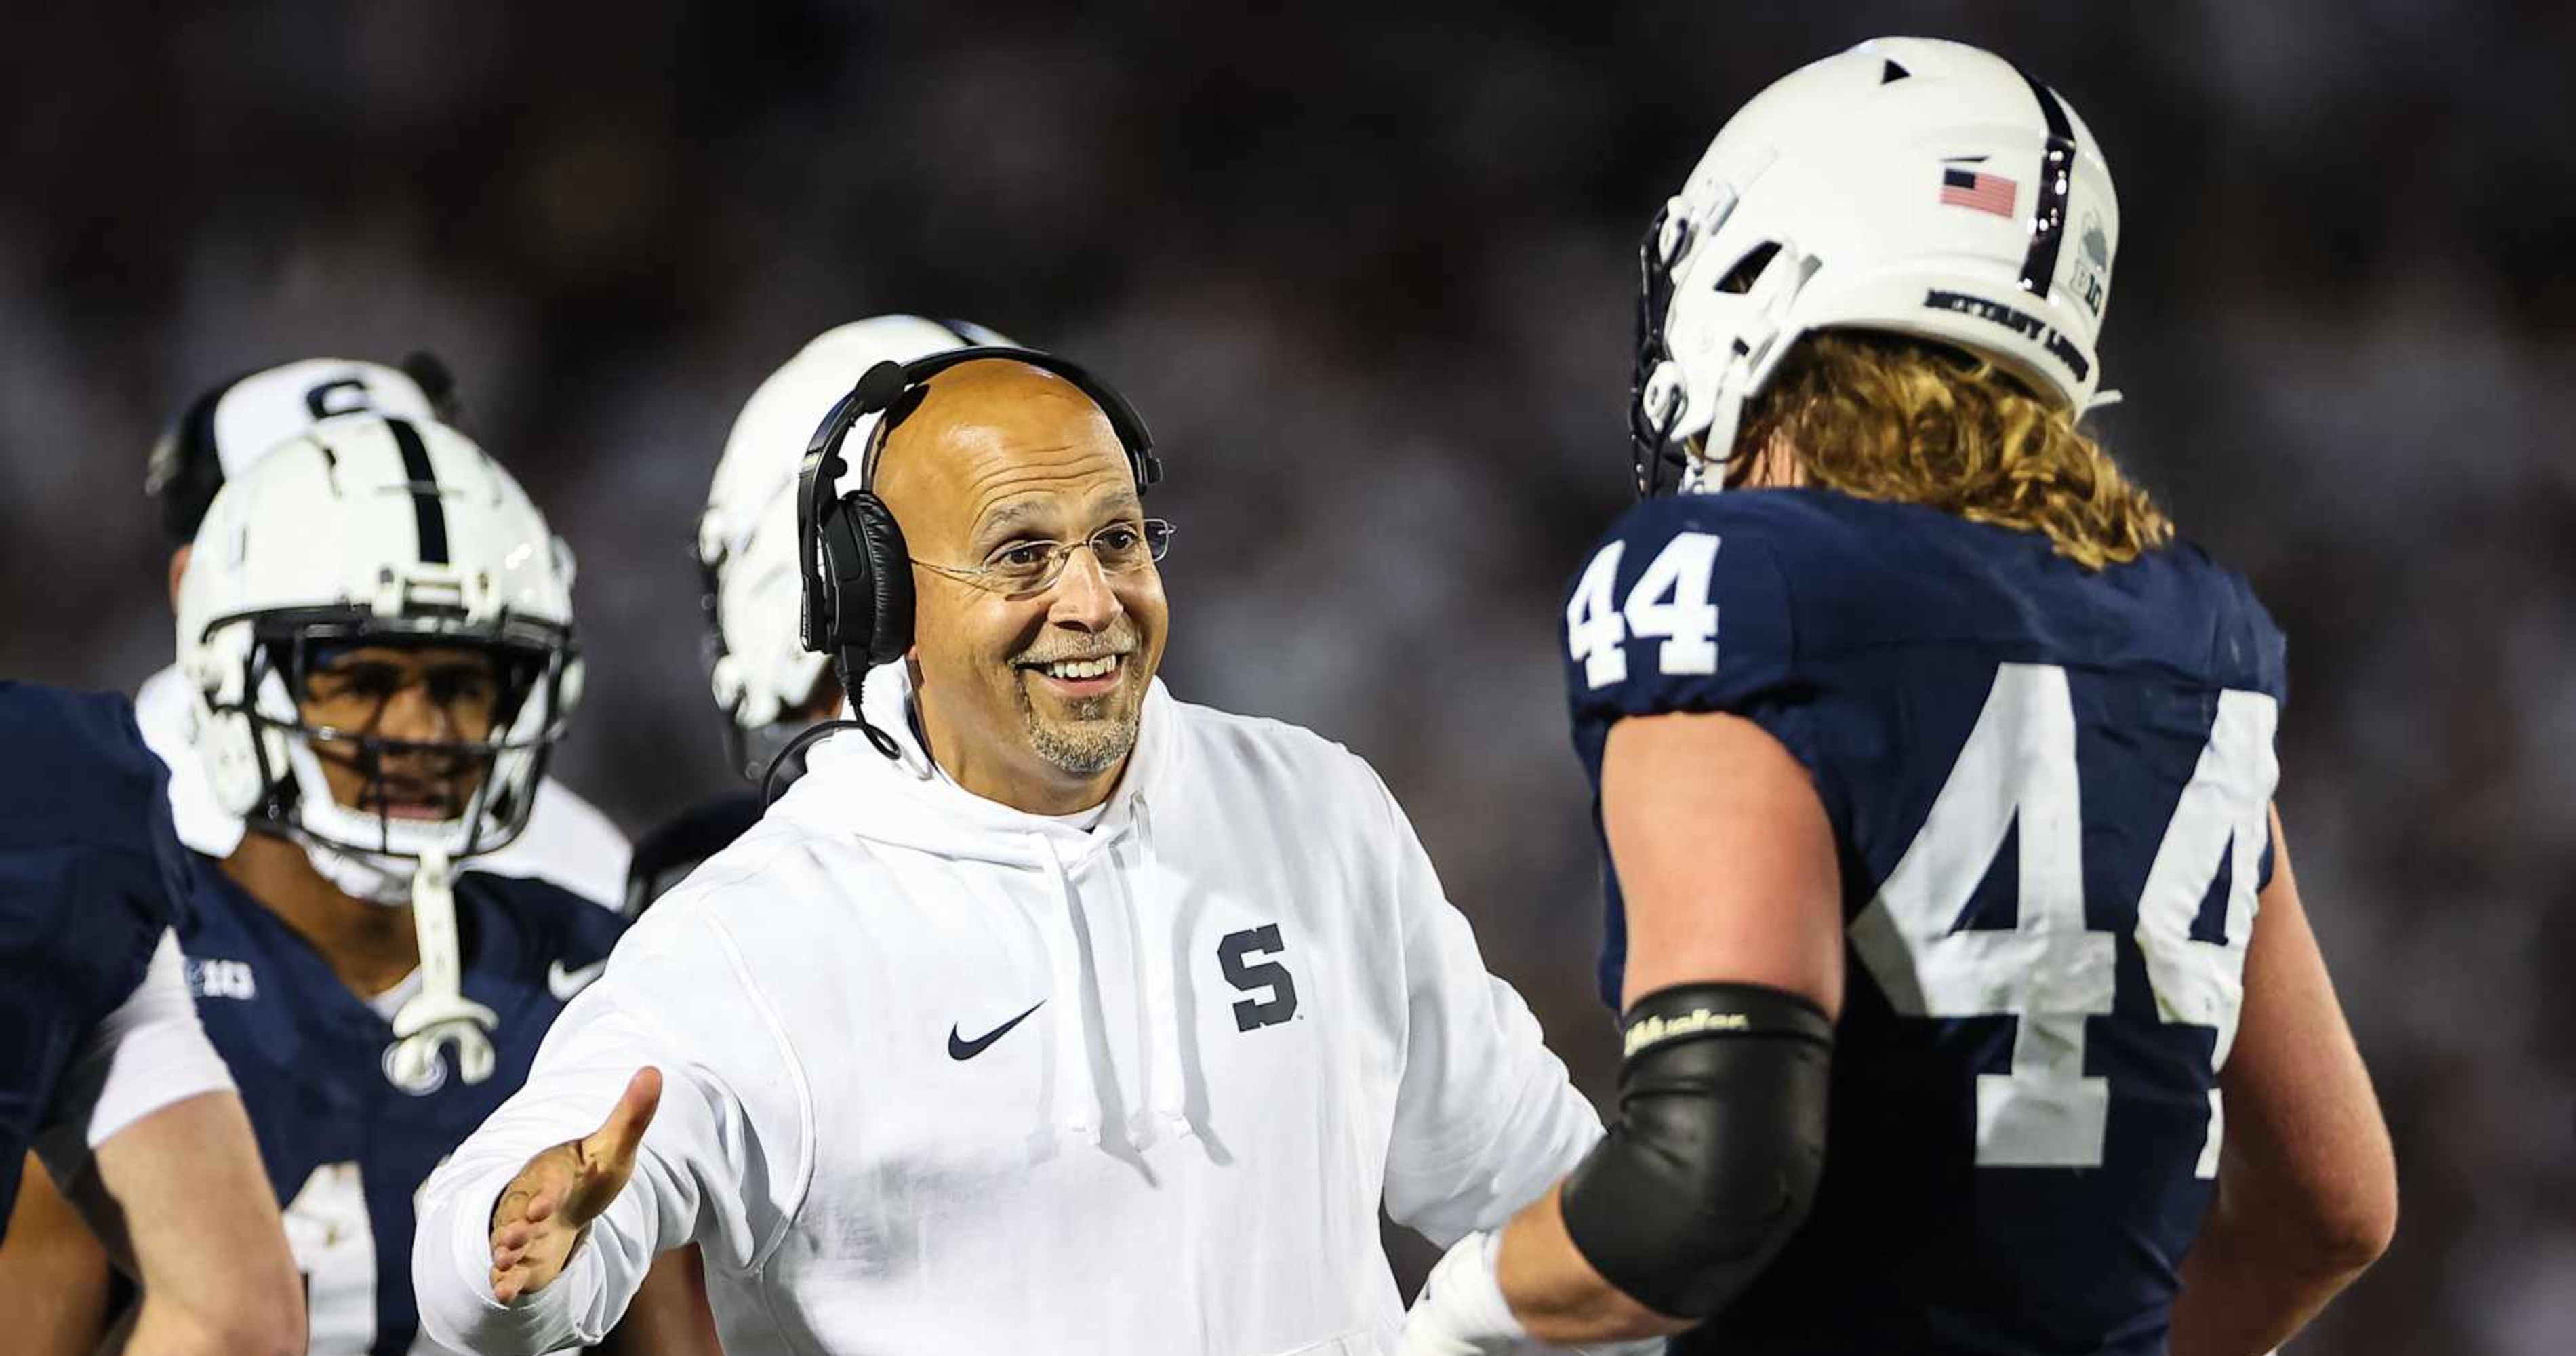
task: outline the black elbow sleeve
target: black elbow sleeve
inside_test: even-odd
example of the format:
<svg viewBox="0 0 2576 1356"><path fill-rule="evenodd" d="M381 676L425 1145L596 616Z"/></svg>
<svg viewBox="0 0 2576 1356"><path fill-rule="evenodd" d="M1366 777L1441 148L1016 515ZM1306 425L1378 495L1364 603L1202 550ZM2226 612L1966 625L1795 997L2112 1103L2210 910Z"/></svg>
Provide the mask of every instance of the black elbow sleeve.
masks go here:
<svg viewBox="0 0 2576 1356"><path fill-rule="evenodd" d="M1816 1006L1798 995L1757 985L1711 983L1670 987L1642 997L1627 1012L1619 1116L1600 1145L1568 1176L1562 1195L1563 1219L1573 1243L1595 1269L1623 1292L1660 1313L1687 1318L1707 1317L1725 1306L1766 1267L1806 1217L1823 1171L1833 1026Z"/></svg>

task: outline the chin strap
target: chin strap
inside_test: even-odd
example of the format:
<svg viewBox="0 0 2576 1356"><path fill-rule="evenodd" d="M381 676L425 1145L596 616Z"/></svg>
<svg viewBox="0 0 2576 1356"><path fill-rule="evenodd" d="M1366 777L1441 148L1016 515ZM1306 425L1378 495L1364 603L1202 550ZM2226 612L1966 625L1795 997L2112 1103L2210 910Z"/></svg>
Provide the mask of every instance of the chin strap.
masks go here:
<svg viewBox="0 0 2576 1356"><path fill-rule="evenodd" d="M312 866L331 884L345 894L367 903L388 908L401 906L412 899L410 863L405 859L337 847L309 836L297 835Z"/></svg>
<svg viewBox="0 0 2576 1356"><path fill-rule="evenodd" d="M467 1084L479 1084L493 1076L496 1055L486 1032L497 1025L497 1013L462 996L460 958L453 897L453 870L449 856L442 849L422 852L412 883L412 900L420 957L421 988L391 1019L396 1042L386 1057L386 1074L396 1085L412 1092L436 1087L444 1078L439 1052L442 1045L454 1044L458 1072Z"/></svg>

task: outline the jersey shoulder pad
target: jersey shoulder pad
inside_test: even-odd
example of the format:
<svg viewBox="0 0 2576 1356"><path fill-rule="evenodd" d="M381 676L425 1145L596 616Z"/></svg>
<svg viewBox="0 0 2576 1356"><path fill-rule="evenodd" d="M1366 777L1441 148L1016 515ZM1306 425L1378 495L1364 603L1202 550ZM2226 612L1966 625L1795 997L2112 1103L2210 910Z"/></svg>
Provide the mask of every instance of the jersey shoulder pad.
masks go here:
<svg viewBox="0 0 2576 1356"><path fill-rule="evenodd" d="M0 849L61 851L99 849L128 868L117 875L130 881L136 901L165 923L183 922L193 885L189 858L172 825L167 792L168 770L143 742L130 701L115 693L74 692L0 681Z"/></svg>
<svg viewBox="0 0 2576 1356"><path fill-rule="evenodd" d="M0 821L0 835L130 843L139 841L134 828L146 803L165 799L166 769L143 742L129 702L118 694L73 692L15 683L0 683L0 802L9 812Z"/></svg>
<svg viewBox="0 0 2576 1356"><path fill-rule="evenodd" d="M1561 636L1570 704L1578 725L1660 711L1737 710L1788 684L1796 669L1796 634L1791 597L1776 543L1797 525L1777 501L1780 491L1675 496L1642 501L1615 521L1586 558L1563 605Z"/></svg>
<svg viewBox="0 0 2576 1356"><path fill-rule="evenodd" d="M2285 707L2288 702L2286 636L2244 577L2211 561L2208 568L2223 579L2236 604L2220 622L2213 647L2213 662L2224 685L2265 693Z"/></svg>

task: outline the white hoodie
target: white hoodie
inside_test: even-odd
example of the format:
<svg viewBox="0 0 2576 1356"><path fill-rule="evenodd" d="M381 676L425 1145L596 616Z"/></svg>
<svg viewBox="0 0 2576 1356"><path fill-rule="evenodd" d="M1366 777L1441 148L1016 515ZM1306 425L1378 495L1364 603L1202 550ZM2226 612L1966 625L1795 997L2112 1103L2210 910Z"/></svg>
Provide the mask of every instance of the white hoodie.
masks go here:
<svg viewBox="0 0 2576 1356"><path fill-rule="evenodd" d="M1491 976L1398 806L1362 760L1303 729L1182 704L1154 685L1126 774L1089 829L979 799L934 770L914 736L900 667L874 672L866 707L904 755L889 761L853 732L828 738L764 822L654 906L549 1035L526 1086L463 1145L424 1189L413 1265L424 1327L443 1343L496 1356L595 1340L618 1320L656 1251L700 1243L721 1338L731 1356L984 1352L1250 1356L1391 1351L1403 1313L1377 1230L1378 1205L1439 1244L1499 1223L1574 1166L1601 1131L1516 993ZM532 1154L598 1128L632 1072L650 1063L667 1081L633 1179L553 1286L506 1307L490 1300L488 1218L499 1193Z"/></svg>

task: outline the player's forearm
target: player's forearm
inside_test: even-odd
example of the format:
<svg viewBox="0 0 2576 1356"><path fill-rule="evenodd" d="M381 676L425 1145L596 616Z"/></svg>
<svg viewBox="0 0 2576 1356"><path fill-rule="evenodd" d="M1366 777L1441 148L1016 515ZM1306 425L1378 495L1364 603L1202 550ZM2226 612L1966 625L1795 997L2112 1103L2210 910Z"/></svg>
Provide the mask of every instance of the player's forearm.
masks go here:
<svg viewBox="0 0 2576 1356"><path fill-rule="evenodd" d="M31 1356L87 1356L98 1349L107 1324L111 1271L109 1258L42 1165L31 1154L25 1162L18 1199L6 1227L6 1244L0 1246L0 1314L10 1315L12 1350Z"/></svg>
<svg viewBox="0 0 2576 1356"><path fill-rule="evenodd" d="M2170 1349L2174 1356L2264 1356L2298 1333L2363 1272L2377 1254L2324 1246L2278 1224L2278 1216L2258 1209L2233 1208L2223 1199L2210 1213L2182 1266L2182 1292L2173 1310Z"/></svg>
<svg viewBox="0 0 2576 1356"><path fill-rule="evenodd" d="M95 1177L79 1181L70 1196L88 1203L100 1237L122 1236L130 1243L139 1284L146 1299L125 1349L130 1352L275 1352L303 1350L306 1334L304 1289L285 1237L277 1203L240 1100L230 1090L201 1094L161 1108L126 1127L95 1149Z"/></svg>
<svg viewBox="0 0 2576 1356"><path fill-rule="evenodd" d="M203 1312L146 1292L121 1350L127 1356L299 1356L305 1350L306 1336L301 1308L287 1307L258 1310L237 1306L222 1313Z"/></svg>
<svg viewBox="0 0 2576 1356"><path fill-rule="evenodd" d="M1618 1290L1600 1275L1576 1248L1563 1223L1558 1189L1553 1189L1514 1218L1504 1231L1496 1267L1502 1292L1514 1315L1534 1339L1556 1346L1588 1345L1668 1335L1686 1330L1692 1323L1655 1312Z"/></svg>

